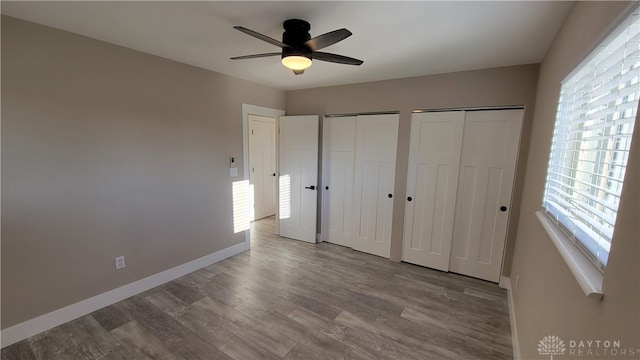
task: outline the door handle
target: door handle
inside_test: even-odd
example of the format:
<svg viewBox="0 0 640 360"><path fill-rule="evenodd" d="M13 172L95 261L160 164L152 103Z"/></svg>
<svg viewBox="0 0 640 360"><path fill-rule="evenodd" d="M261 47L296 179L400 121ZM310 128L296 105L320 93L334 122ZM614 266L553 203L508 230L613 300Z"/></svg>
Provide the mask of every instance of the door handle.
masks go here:
<svg viewBox="0 0 640 360"><path fill-rule="evenodd" d="M393 194L389 193L388 196L388 198L392 198L393 196Z"/></svg>
<svg viewBox="0 0 640 360"><path fill-rule="evenodd" d="M500 207L500 211L502 212L506 212L507 211L507 207L503 205L503 206Z"/></svg>
<svg viewBox="0 0 640 360"><path fill-rule="evenodd" d="M276 175L276 173L274 173L271 175L275 177Z"/></svg>
<svg viewBox="0 0 640 360"><path fill-rule="evenodd" d="M315 186L313 185L305 187L305 189L315 190Z"/></svg>
<svg viewBox="0 0 640 360"><path fill-rule="evenodd" d="M325 190L329 190L329 186L325 186Z"/></svg>
<svg viewBox="0 0 640 360"><path fill-rule="evenodd" d="M408 201L412 201L412 197L408 197L407 199Z"/></svg>

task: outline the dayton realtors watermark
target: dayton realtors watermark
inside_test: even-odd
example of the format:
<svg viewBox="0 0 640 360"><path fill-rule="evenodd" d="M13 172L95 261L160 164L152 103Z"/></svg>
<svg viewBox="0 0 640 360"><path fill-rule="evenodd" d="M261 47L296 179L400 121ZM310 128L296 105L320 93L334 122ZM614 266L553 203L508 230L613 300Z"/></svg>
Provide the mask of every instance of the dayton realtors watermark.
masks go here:
<svg viewBox="0 0 640 360"><path fill-rule="evenodd" d="M573 357L582 357L593 358L597 357L610 358L621 357L619 358L630 357L640 355L640 348L622 346L620 340L598 340L594 339L588 340L570 340L566 342L558 336L554 335L547 335L539 341L537 350L540 355L549 355L550 360L553 360L554 356L558 356L567 355Z"/></svg>
<svg viewBox="0 0 640 360"><path fill-rule="evenodd" d="M599 357L618 357L635 356L636 354L640 354L640 349L623 347L622 348L620 340L569 340L569 355L574 356Z"/></svg>

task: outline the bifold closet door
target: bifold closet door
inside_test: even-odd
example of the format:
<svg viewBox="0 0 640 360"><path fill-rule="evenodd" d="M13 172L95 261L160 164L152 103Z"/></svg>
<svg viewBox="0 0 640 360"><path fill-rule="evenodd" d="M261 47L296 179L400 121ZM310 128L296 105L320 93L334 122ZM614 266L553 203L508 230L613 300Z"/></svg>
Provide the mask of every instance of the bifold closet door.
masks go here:
<svg viewBox="0 0 640 360"><path fill-rule="evenodd" d="M412 114L409 165L408 170L402 260L412 263L445 271L449 269L451 242L453 230L459 167L465 115L463 110L453 112L432 112Z"/></svg>
<svg viewBox="0 0 640 360"><path fill-rule="evenodd" d="M466 111L465 125L457 195L456 211L451 254L450 271L499 283L505 244L520 137L524 110L515 108L514 110Z"/></svg>
<svg viewBox="0 0 640 360"><path fill-rule="evenodd" d="M352 205L355 155L356 123L356 116L347 116L343 117L324 118L323 124L323 229L326 233L325 240L343 246L352 247L352 214L353 210Z"/></svg>
<svg viewBox="0 0 640 360"><path fill-rule="evenodd" d="M353 248L357 250L388 258L390 254L390 249L394 183L399 114L386 114L384 115L371 115L357 116L356 123L355 175L354 182L353 211Z"/></svg>
<svg viewBox="0 0 640 360"><path fill-rule="evenodd" d="M412 123L403 244L403 261L492 281L499 282L504 250L524 109L511 110L489 110L417 113L412 118Z"/></svg>

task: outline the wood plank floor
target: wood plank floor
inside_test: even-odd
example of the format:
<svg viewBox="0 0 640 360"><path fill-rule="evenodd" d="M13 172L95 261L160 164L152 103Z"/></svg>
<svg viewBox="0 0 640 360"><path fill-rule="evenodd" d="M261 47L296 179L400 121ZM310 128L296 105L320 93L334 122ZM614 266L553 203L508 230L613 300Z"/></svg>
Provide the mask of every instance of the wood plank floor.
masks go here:
<svg viewBox="0 0 640 360"><path fill-rule="evenodd" d="M388 260L327 243L310 244L274 236L274 218L253 222L251 250L238 255L3 349L2 360L145 359L196 360L229 359L243 360L258 359L409 359L511 359L512 352L506 292L493 283Z"/></svg>

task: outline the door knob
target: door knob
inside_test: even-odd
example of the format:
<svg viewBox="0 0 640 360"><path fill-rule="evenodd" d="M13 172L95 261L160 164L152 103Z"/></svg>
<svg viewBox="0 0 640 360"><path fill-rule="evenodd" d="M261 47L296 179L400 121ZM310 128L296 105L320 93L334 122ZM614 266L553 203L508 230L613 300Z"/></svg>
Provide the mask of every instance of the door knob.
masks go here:
<svg viewBox="0 0 640 360"><path fill-rule="evenodd" d="M394 196L390 193L389 195L388 193L388 197L391 198Z"/></svg>
<svg viewBox="0 0 640 360"><path fill-rule="evenodd" d="M275 177L276 175L276 173L274 173L271 175Z"/></svg>
<svg viewBox="0 0 640 360"><path fill-rule="evenodd" d="M329 186L325 186L325 190L329 190Z"/></svg>
<svg viewBox="0 0 640 360"><path fill-rule="evenodd" d="M407 199L408 201L412 201L412 197L408 197Z"/></svg>
<svg viewBox="0 0 640 360"><path fill-rule="evenodd" d="M315 190L315 186L313 185L305 187L305 189Z"/></svg>
<svg viewBox="0 0 640 360"><path fill-rule="evenodd" d="M503 212L507 211L507 207L503 205L503 206L500 207L500 211Z"/></svg>

